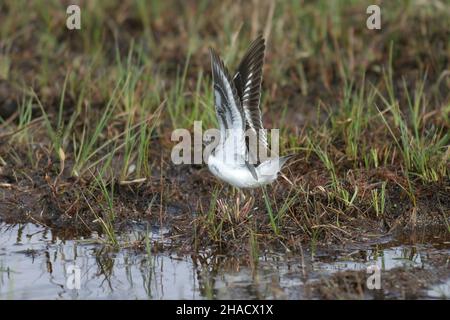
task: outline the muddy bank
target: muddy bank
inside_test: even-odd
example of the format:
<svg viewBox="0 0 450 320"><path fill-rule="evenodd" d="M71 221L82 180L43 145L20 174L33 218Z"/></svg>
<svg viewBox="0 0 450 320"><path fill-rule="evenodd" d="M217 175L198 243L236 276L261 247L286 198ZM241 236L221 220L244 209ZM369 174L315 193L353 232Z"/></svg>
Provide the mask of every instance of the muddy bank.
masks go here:
<svg viewBox="0 0 450 320"><path fill-rule="evenodd" d="M410 232L416 228L433 227L445 228L449 225L450 202L450 185L447 180L435 184L419 185L415 190L416 207L412 205L407 193L395 182L387 184L385 210L383 216L376 216L370 208L370 190L377 181L397 177L384 168L364 173L348 174L348 181L368 195L358 200L358 206L347 208L345 213L336 211L340 204L329 197L322 187L328 176L313 167L321 165L310 161L305 164L301 158L293 161L287 172L288 178L301 186L303 192L298 192L280 228L280 240L292 250L298 250L298 242L310 242L309 226L324 225L315 236L318 244L327 243L367 242L371 239L394 233ZM248 248L242 248L241 240L247 241L252 231L248 226L254 226L262 246L278 243L278 239L274 239L262 193L259 189L247 194L247 200L252 202L252 215L224 222L220 238L211 239L207 211L215 206L211 199L220 199L233 206L236 198L229 193L231 188L224 185L217 189L216 181L204 166L178 166L168 165L163 174L155 172L154 181L122 186L119 182L109 186L114 192L115 229L119 232L125 227L128 221L140 221L166 227L184 244L233 250L245 252ZM103 233L97 215L106 209L97 203L99 199L85 191L90 182L68 176L54 175L58 164L50 163L45 171L40 173L26 168L3 167L0 176L0 218L9 223L21 223L32 222L47 226L57 234L66 233L74 236L81 235L94 231ZM289 183L280 181L268 190L280 204L291 196ZM335 220L338 214L342 225L334 227L327 224Z"/></svg>

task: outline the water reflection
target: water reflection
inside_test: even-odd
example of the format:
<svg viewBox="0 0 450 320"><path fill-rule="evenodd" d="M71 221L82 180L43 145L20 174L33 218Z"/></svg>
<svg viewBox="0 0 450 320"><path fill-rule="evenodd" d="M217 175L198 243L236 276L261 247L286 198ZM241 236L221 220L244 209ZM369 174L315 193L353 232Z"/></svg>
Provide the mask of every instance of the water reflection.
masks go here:
<svg viewBox="0 0 450 320"><path fill-rule="evenodd" d="M405 268L412 267L423 268L424 266L421 255L417 250L416 246L399 246L386 249L377 248L368 250L359 250L343 256L340 256L338 261L334 261L333 263L320 261L314 263L315 270L321 270L331 272L329 273L345 270L366 270L368 266L377 265L381 271L385 271L400 267Z"/></svg>
<svg viewBox="0 0 450 320"><path fill-rule="evenodd" d="M130 250L115 251L95 243L83 241L65 241L53 238L48 230L31 224L11 226L1 225L0 230L0 299L41 299L68 298L80 299L98 298L113 299L118 298L122 299L147 298L159 299L170 298L199 298L193 285L197 280L190 261L186 258L181 260L158 254L151 256ZM67 283L68 276L67 271L70 265L76 265L81 271L81 290L69 290Z"/></svg>
<svg viewBox="0 0 450 320"><path fill-rule="evenodd" d="M251 258L226 256L211 252L196 253L190 256L181 256L169 253L155 253L150 250L135 250L131 245L129 249L115 250L98 243L99 236L94 234L88 239L62 240L47 229L33 224L17 225L0 224L0 299L214 299L298 299L311 298L305 285L309 282L341 270L364 270L369 265L376 264L385 271L395 268L428 268L428 252L415 245L404 246L400 245L388 248L375 246L369 250L357 250L331 254L324 251L314 256L306 254L302 257L276 254L272 253L261 256L255 265ZM137 228L125 237L131 242L149 234L152 240L164 241L165 230ZM80 271L80 289L72 289L70 281L72 274L67 271L76 266ZM448 293L450 283L446 282L435 290L431 288L427 294L431 297L438 297L437 289Z"/></svg>
<svg viewBox="0 0 450 320"><path fill-rule="evenodd" d="M431 288L427 291L427 295L432 298L439 299L450 299L450 279L445 280L447 281L431 286Z"/></svg>

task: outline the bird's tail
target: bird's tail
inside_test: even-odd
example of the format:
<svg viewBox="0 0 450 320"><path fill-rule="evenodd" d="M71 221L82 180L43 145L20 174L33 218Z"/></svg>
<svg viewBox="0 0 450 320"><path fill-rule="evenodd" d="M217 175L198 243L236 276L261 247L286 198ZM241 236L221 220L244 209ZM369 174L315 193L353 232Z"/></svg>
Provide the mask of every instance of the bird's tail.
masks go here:
<svg viewBox="0 0 450 320"><path fill-rule="evenodd" d="M281 170L286 162L296 154L291 154L289 155L285 155L287 156L280 157L279 162L280 167L278 168ZM293 185L293 182L287 178L287 176L281 172L280 171L280 176L284 179L290 184Z"/></svg>
<svg viewBox="0 0 450 320"><path fill-rule="evenodd" d="M258 171L260 175L268 175L270 176L278 173L282 168L286 162L292 155L286 155L288 156L284 156L270 159L265 161L258 166Z"/></svg>
<svg viewBox="0 0 450 320"><path fill-rule="evenodd" d="M290 155L283 156L279 158L279 165L280 171L281 169L287 161L288 160L294 156L296 154L288 154Z"/></svg>

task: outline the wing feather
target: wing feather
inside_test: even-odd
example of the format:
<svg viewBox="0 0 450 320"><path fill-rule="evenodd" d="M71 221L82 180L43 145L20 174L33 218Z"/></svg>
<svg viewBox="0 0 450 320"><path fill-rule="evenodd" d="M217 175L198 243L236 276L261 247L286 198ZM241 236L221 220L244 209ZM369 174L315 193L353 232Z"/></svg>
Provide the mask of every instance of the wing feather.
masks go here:
<svg viewBox="0 0 450 320"><path fill-rule="evenodd" d="M252 42L240 63L233 79L239 97L241 101L246 124L246 129L251 129L261 143L258 146L268 149L267 137L263 127L262 116L260 106L262 75L262 69L264 61L265 45L265 40L260 36Z"/></svg>
<svg viewBox="0 0 450 320"><path fill-rule="evenodd" d="M245 146L243 138L245 127L245 118L239 96L235 84L223 62L214 49L210 48L211 62L213 78L214 93L215 107L221 133L221 138L225 142L232 131L233 137L225 148L229 151L233 151L245 157Z"/></svg>

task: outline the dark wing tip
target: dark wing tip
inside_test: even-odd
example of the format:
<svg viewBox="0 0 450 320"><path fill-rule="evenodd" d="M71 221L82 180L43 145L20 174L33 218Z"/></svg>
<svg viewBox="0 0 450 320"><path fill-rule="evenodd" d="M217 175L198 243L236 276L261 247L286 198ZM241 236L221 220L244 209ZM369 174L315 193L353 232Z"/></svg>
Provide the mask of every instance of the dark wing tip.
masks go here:
<svg viewBox="0 0 450 320"><path fill-rule="evenodd" d="M249 52L260 51L260 50L264 51L266 46L265 45L265 40L262 35L258 35L256 39L252 41L247 50L247 52Z"/></svg>
<svg viewBox="0 0 450 320"><path fill-rule="evenodd" d="M256 38L253 40L251 44L259 42L265 43L265 40L262 34L260 34L262 33L258 34Z"/></svg>
<svg viewBox="0 0 450 320"><path fill-rule="evenodd" d="M209 46L209 51L212 65L213 63L217 63L218 59L218 55L215 50L214 48L210 47Z"/></svg>
<svg viewBox="0 0 450 320"><path fill-rule="evenodd" d="M209 48L210 54L212 66L213 66L213 70L215 69L214 66L219 67L217 68L224 70L224 71L228 70L226 69L223 61L218 54L214 48L210 47Z"/></svg>
<svg viewBox="0 0 450 320"><path fill-rule="evenodd" d="M209 49L210 57L212 58L216 56L217 56L217 54L214 48L213 47L209 47Z"/></svg>
<svg viewBox="0 0 450 320"><path fill-rule="evenodd" d="M259 104L262 76L262 70L264 62L265 52L265 41L261 34L256 39L252 41L240 63L233 78L241 100L247 100L245 104L257 105L253 107L258 108ZM245 99L243 95L246 90L249 90L248 95ZM247 84L250 79L251 81L250 85Z"/></svg>
<svg viewBox="0 0 450 320"><path fill-rule="evenodd" d="M234 82L233 84L232 79L228 70L224 62L221 58L216 51L216 50L211 47L209 48L211 59L211 64L213 76L213 79L217 79L219 81L220 77L220 73L223 73L228 81L233 88L234 86Z"/></svg>
<svg viewBox="0 0 450 320"><path fill-rule="evenodd" d="M210 47L209 48L210 55L211 61L211 67L212 71L213 79L217 79L221 78L219 76L220 70L226 70L224 66L224 64L222 60L217 53L214 48Z"/></svg>
<svg viewBox="0 0 450 320"><path fill-rule="evenodd" d="M237 69L236 75L241 73L241 76L249 76L252 71L262 72L262 66L264 62L265 50L266 46L265 45L265 41L261 34L256 39L252 41L248 48ZM242 82L241 85L245 85Z"/></svg>

